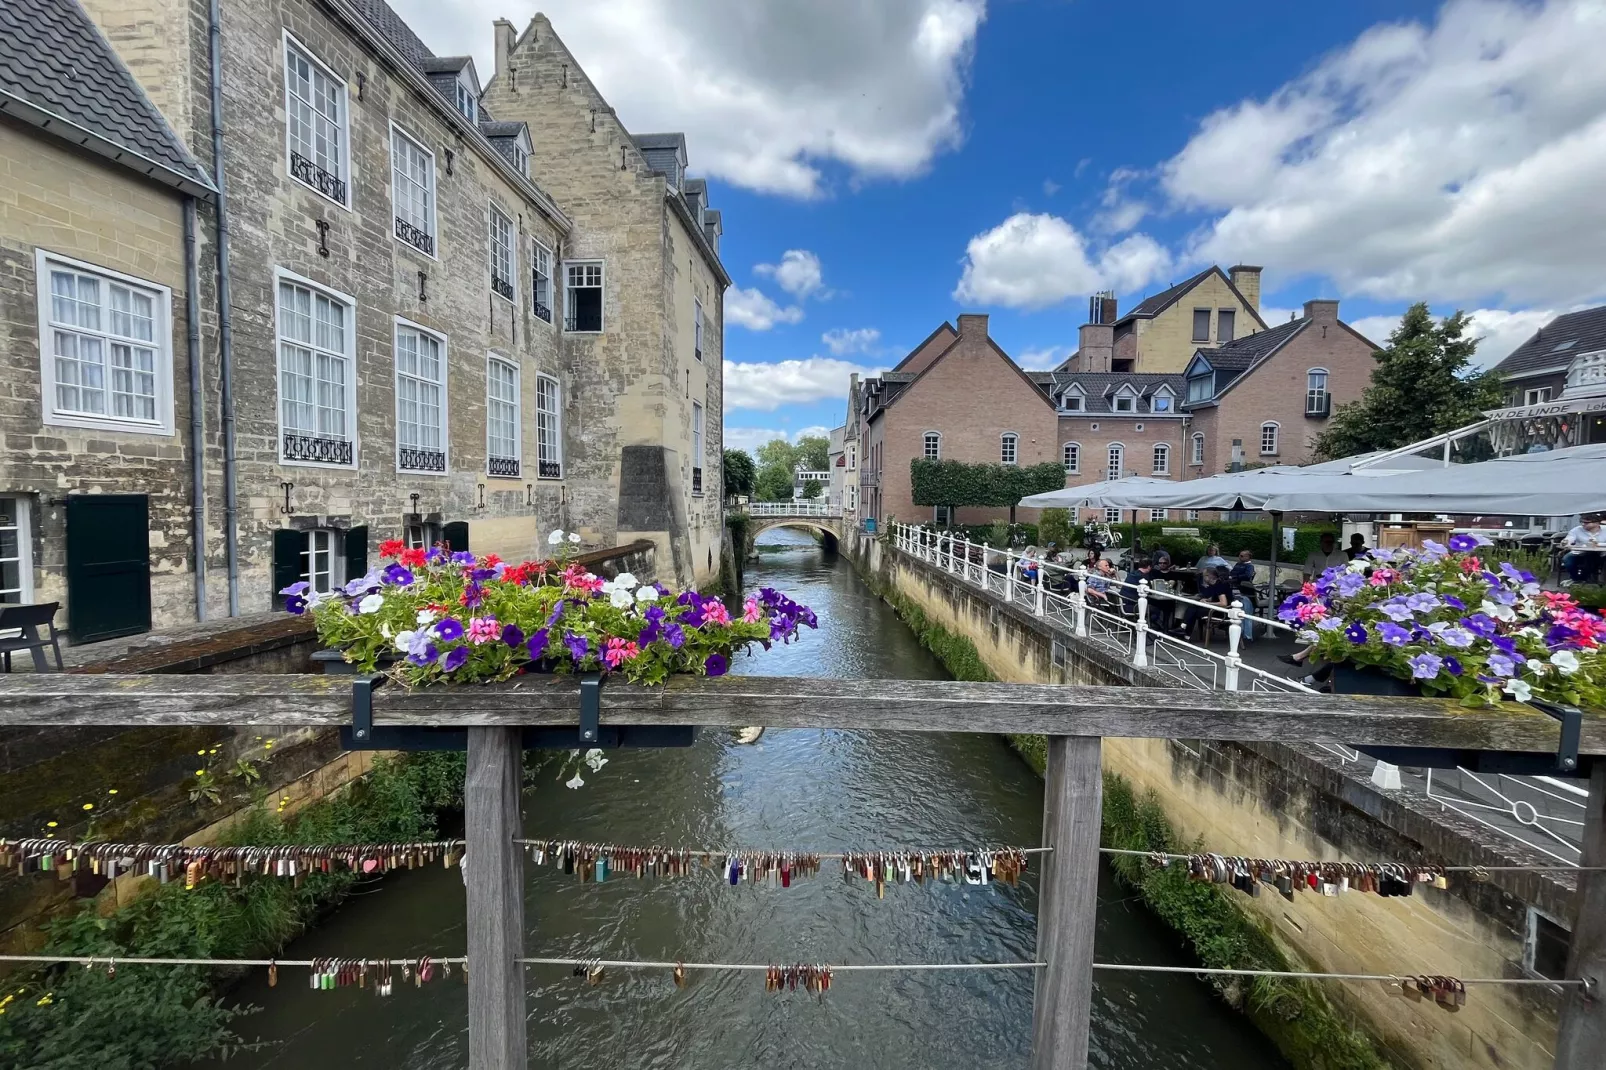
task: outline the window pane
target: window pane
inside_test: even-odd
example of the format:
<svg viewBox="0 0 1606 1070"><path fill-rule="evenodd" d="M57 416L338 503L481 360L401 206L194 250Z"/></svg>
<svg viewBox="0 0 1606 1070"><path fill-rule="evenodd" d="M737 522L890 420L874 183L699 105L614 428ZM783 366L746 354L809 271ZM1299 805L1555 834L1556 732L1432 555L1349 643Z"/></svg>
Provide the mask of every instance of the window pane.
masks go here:
<svg viewBox="0 0 1606 1070"><path fill-rule="evenodd" d="M1235 309L1221 309L1217 314L1217 341L1223 343L1232 341L1234 337Z"/></svg>
<svg viewBox="0 0 1606 1070"><path fill-rule="evenodd" d="M1193 326L1192 341L1208 341L1210 336L1210 320L1211 314L1209 309L1195 309L1193 316Z"/></svg>

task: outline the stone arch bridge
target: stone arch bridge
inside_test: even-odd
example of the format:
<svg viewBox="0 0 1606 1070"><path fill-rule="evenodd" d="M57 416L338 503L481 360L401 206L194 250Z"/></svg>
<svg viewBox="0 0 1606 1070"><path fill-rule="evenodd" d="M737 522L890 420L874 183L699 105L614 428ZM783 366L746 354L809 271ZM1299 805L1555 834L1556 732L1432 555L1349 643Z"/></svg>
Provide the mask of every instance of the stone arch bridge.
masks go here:
<svg viewBox="0 0 1606 1070"><path fill-rule="evenodd" d="M747 545L743 548L745 557L751 553L758 536L769 529L780 527L793 527L822 533L827 548L834 548L847 531L841 507L821 502L752 502L744 510L750 519L746 535Z"/></svg>

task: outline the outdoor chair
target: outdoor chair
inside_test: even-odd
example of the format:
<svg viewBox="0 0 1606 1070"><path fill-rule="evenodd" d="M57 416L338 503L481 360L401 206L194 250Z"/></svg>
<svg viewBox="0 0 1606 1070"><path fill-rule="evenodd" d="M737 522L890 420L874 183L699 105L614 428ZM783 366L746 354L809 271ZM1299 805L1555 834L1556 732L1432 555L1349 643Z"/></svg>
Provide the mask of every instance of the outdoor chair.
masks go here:
<svg viewBox="0 0 1606 1070"><path fill-rule="evenodd" d="M35 671L50 672L44 652L47 647L54 653L57 671L64 671L57 629L54 624L54 617L59 608L59 601L45 604L11 605L0 608L0 656L6 673L12 672L12 652L26 650L32 654ZM39 631L41 624L48 629L48 637L41 637Z"/></svg>

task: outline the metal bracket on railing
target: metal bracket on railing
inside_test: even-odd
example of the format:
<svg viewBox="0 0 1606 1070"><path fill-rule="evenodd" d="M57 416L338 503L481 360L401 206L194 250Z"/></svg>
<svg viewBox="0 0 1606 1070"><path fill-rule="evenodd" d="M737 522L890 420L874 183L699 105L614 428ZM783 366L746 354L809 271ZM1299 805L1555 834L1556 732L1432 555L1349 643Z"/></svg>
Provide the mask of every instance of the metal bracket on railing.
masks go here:
<svg viewBox="0 0 1606 1070"><path fill-rule="evenodd" d="M352 682L352 723L350 727L351 736L358 749L371 743L373 735L373 714L372 699L374 690L382 684L385 678L380 675L360 676Z"/></svg>
<svg viewBox="0 0 1606 1070"><path fill-rule="evenodd" d="M595 744L599 737L600 715L600 697L604 678L601 674L591 673L583 676L580 681L580 706L579 737L582 744Z"/></svg>
<svg viewBox="0 0 1606 1070"><path fill-rule="evenodd" d="M1568 774L1576 773L1579 766L1579 750L1581 735L1582 714L1580 708L1539 701L1529 701L1531 705L1559 721L1561 725L1561 734L1556 758L1558 771Z"/></svg>

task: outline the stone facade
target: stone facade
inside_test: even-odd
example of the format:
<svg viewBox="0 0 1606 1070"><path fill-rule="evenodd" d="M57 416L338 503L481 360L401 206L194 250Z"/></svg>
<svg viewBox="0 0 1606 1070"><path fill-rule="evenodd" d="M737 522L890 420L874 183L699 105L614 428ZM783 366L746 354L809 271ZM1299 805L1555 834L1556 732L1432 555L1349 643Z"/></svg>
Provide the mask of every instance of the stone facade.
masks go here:
<svg viewBox="0 0 1606 1070"><path fill-rule="evenodd" d="M717 257L717 215L706 208L706 186L684 177L683 141L676 135L631 136L543 15L536 15L518 37L510 23L497 23L496 73L487 86L484 103L500 118L527 123L539 151L531 162L536 176L573 217L573 230L564 242L559 262L601 260L608 277L604 332L563 335L563 356L590 408L574 450L575 470L587 487L575 508L580 516L616 515L614 538L653 538L681 583L705 582L717 576L724 529L721 503L723 290L730 283Z"/></svg>
<svg viewBox="0 0 1606 1070"><path fill-rule="evenodd" d="M896 371L871 382L863 404L864 477L870 478L861 507L883 525L888 519L931 523L935 510L913 503L909 463L926 456L926 435L936 434L938 458L979 464L1006 461L1004 435L1014 435L1014 463L1026 466L1057 460L1059 439L1056 413L1049 398L988 335L986 315L960 315L957 330L939 352L931 353L947 327L916 349L900 368L918 364L919 372ZM967 507L957 510L957 523L978 524L1008 517L1008 509ZM1017 520L1031 522L1037 510L1017 510Z"/></svg>

